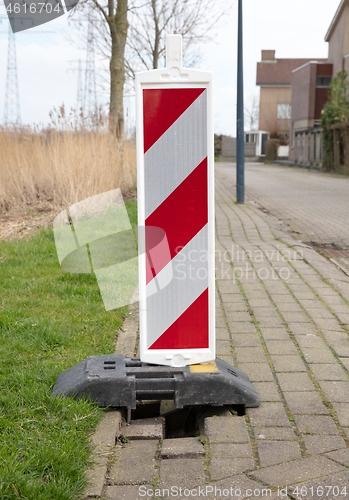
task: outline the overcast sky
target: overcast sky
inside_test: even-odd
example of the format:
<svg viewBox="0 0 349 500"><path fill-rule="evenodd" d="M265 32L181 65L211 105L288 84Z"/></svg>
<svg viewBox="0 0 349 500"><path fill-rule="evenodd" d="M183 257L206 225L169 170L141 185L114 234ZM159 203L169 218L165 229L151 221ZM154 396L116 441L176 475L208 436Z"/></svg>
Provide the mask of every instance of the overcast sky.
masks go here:
<svg viewBox="0 0 349 500"><path fill-rule="evenodd" d="M275 49L277 58L327 58L328 45L324 40L325 35L341 0L244 0L244 57L245 101L247 105L252 95L258 95L259 91L255 84L256 76L256 63L261 60L261 49ZM67 32L72 31L68 24L68 15L30 30L16 34L17 60L21 113L23 123L48 123L50 109L63 103L69 108L76 104L77 84L77 72L67 71L77 67L77 63L68 61L85 60L85 51L76 49L68 40ZM202 47L203 57L197 68L210 70L214 73L215 103L215 132L230 135L235 135L236 102L237 5L237 0L230 0L232 5L231 15L226 16L226 24L218 31L215 41ZM0 124L3 120L7 59L7 39L8 21L0 18L0 100ZM133 109L132 98L128 98L125 105L129 110L129 127L133 120ZM0 16L6 15L2 0L0 0ZM96 60L96 68L102 68L105 63ZM99 98L106 103L106 95Z"/></svg>

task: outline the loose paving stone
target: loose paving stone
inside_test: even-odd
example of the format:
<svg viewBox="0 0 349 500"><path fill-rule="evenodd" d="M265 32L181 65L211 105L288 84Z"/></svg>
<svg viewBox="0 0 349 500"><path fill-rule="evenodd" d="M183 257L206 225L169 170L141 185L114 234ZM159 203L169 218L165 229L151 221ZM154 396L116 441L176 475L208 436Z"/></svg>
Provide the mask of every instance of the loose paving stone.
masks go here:
<svg viewBox="0 0 349 500"><path fill-rule="evenodd" d="M152 440L146 440L144 441L134 441L130 443L124 448L116 452L116 463L112 465L109 476L109 484L140 484L151 483L155 469L155 454L157 450L158 441Z"/></svg>
<svg viewBox="0 0 349 500"><path fill-rule="evenodd" d="M349 471L344 471L336 474L326 475L325 477L310 481L305 482L298 485L293 485L289 486L288 491L292 498L299 500L304 500L304 498L308 498L312 500L323 500L324 498L333 499L344 500L348 497Z"/></svg>
<svg viewBox="0 0 349 500"><path fill-rule="evenodd" d="M289 391L314 391L315 389L314 385L309 377L307 373L295 372L297 373L277 373L276 375L280 385L282 391L286 392Z"/></svg>
<svg viewBox="0 0 349 500"><path fill-rule="evenodd" d="M210 444L210 452L212 458L253 458L252 449L250 444L230 444L224 443L226 444Z"/></svg>
<svg viewBox="0 0 349 500"><path fill-rule="evenodd" d="M340 450L331 452L326 454L326 457L330 458L342 464L343 465L349 466L349 448L345 448Z"/></svg>
<svg viewBox="0 0 349 500"><path fill-rule="evenodd" d="M211 471L210 476L212 481L217 481L246 471L255 469L256 465L253 459L243 458L211 458Z"/></svg>
<svg viewBox="0 0 349 500"><path fill-rule="evenodd" d="M251 382L272 382L274 379L268 363L239 363L238 368L247 374Z"/></svg>
<svg viewBox="0 0 349 500"><path fill-rule="evenodd" d="M318 393L309 391L304 398L304 392L285 392L284 396L291 413L295 415L300 414L324 414L324 415L328 414L328 410L324 405Z"/></svg>
<svg viewBox="0 0 349 500"><path fill-rule="evenodd" d="M153 498L149 495L143 495L143 491L141 490L142 495L140 496L139 486L133 486L108 486L106 490L106 500L137 500L142 498L146 500ZM152 486L150 485L147 487L143 487L147 490L152 491Z"/></svg>
<svg viewBox="0 0 349 500"><path fill-rule="evenodd" d="M349 404L345 403L333 403L333 406L336 412L336 415L340 425L344 427L349 426Z"/></svg>
<svg viewBox="0 0 349 500"><path fill-rule="evenodd" d="M303 439L305 443L306 450L308 454L317 454L324 453L329 451L341 449L346 447L344 440L339 436L330 436L308 435L304 435Z"/></svg>
<svg viewBox="0 0 349 500"><path fill-rule="evenodd" d="M179 458L175 460L162 460L160 467L160 483L159 488L170 488L174 486L185 488L193 488L204 483L205 482L204 459L197 459Z"/></svg>
<svg viewBox="0 0 349 500"><path fill-rule="evenodd" d="M121 429L121 433L131 440L143 440L152 439L159 440L164 438L165 428L165 418L161 417L157 417L155 418L139 419L131 421L131 425L124 425Z"/></svg>
<svg viewBox="0 0 349 500"><path fill-rule="evenodd" d="M305 366L299 355L272 355L270 356L276 372L305 372L306 370Z"/></svg>
<svg viewBox="0 0 349 500"><path fill-rule="evenodd" d="M281 397L276 388L275 383L271 382L255 382L253 385L259 395L261 399L261 401L278 401L282 398Z"/></svg>
<svg viewBox="0 0 349 500"><path fill-rule="evenodd" d="M259 426L268 427L268 426L273 427L277 426L282 427L290 427L291 425L284 408L282 403L276 402L263 402L259 408L246 408L246 412L248 415L252 426L255 427Z"/></svg>
<svg viewBox="0 0 349 500"><path fill-rule="evenodd" d="M345 433L348 440L349 440L349 428L345 428L343 429Z"/></svg>
<svg viewBox="0 0 349 500"><path fill-rule="evenodd" d="M309 366L311 370L317 380L348 380L347 376L341 367L337 364L313 364Z"/></svg>
<svg viewBox="0 0 349 500"><path fill-rule="evenodd" d="M292 441L281 442L279 441L258 441L258 453L260 461L262 467L273 465L299 458L301 458L301 451L298 442Z"/></svg>
<svg viewBox="0 0 349 500"><path fill-rule="evenodd" d="M297 440L297 437L294 432L292 428L274 427L253 427L254 437L259 440L263 440L288 441Z"/></svg>
<svg viewBox="0 0 349 500"><path fill-rule="evenodd" d="M162 441L161 457L165 459L186 458L196 458L205 456L205 451L203 446L201 442L196 438L192 438L187 438L165 439Z"/></svg>
<svg viewBox="0 0 349 500"><path fill-rule="evenodd" d="M298 429L302 433L314 434L335 435L340 434L333 420L330 416L308 415L294 415L295 423Z"/></svg>
<svg viewBox="0 0 349 500"><path fill-rule="evenodd" d="M249 443L250 441L246 423L244 417L209 417L205 419L205 433L210 443Z"/></svg>
<svg viewBox="0 0 349 500"><path fill-rule="evenodd" d="M322 477L323 476L346 471L344 467L322 456L313 456L297 460L296 460L282 464L272 466L252 472L251 476L267 484L277 487L286 486Z"/></svg>
<svg viewBox="0 0 349 500"><path fill-rule="evenodd" d="M344 403L349 403L349 380L347 381L319 381L319 385L324 392L327 397L331 402Z"/></svg>

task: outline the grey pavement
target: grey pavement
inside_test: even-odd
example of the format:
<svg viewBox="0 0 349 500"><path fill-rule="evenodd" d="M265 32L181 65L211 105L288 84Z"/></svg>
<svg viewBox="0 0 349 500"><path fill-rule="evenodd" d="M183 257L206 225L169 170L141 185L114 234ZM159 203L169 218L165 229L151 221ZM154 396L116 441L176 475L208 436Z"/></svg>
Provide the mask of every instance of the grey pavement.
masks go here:
<svg viewBox="0 0 349 500"><path fill-rule="evenodd" d="M135 440L111 447L104 482L96 496L96 487L88 498L131 500L158 498L243 498L346 499L349 495L349 277L326 258L299 240L310 241L303 225L301 238L294 239L279 220L283 214L296 215L297 203L288 193L288 187L279 182L277 195L272 199L275 188L268 188L268 177L263 178L263 166L253 166L247 170L247 201L245 205L236 205L232 166L218 165L216 179L216 321L217 355L247 373L262 399L261 407L246 409L246 415L237 416L235 412L217 410L205 418L201 436L188 438ZM320 206L321 202L310 188L311 173L295 171L284 178L281 167L280 178L304 185L306 178L310 192L309 217L317 218L317 208L310 205L318 203L323 232L331 236L331 219ZM349 244L349 231L343 214L340 241L341 246ZM136 340L135 329L131 330L128 344L133 351ZM258 204L267 209L267 214L253 203L256 192ZM349 203L343 201L342 210L348 212ZM257 169L256 180L251 181L253 169ZM124 432L117 429L113 435ZM318 189L315 179L313 190ZM303 211L308 210L304 201Z"/></svg>
<svg viewBox="0 0 349 500"><path fill-rule="evenodd" d="M307 242L313 242L321 245L333 243L342 248L349 248L349 205L348 201L349 185L349 178L337 175L304 169L258 163L247 163L245 169L245 181L247 198L257 203L267 211L276 216L285 229L290 231L295 238ZM216 170L222 177L234 181L235 175L235 164L229 163L217 163Z"/></svg>

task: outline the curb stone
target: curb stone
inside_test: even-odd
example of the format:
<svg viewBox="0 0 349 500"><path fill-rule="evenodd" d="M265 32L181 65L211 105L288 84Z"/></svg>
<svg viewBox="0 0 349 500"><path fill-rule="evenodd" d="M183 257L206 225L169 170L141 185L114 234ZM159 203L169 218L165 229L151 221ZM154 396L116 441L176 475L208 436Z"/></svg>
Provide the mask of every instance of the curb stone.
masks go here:
<svg viewBox="0 0 349 500"><path fill-rule="evenodd" d="M104 490L106 476L108 468L108 462L112 455L123 421L122 411L118 410L106 411L106 413L99 424L91 439L92 444L94 447L92 454L91 459L94 464L87 472L87 476L89 484L84 494L84 500L88 500L92 498L102 498ZM133 304L129 308L130 314L125 320L119 333L116 344L115 352L124 354L127 356L134 356L137 341L139 325L138 314L138 305Z"/></svg>

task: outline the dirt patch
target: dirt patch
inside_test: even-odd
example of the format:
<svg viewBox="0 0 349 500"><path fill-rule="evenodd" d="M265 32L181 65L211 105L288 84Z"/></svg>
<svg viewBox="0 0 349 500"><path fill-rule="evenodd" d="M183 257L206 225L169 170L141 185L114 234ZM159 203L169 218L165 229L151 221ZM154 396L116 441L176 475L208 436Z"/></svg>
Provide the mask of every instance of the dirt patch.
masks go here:
<svg viewBox="0 0 349 500"><path fill-rule="evenodd" d="M53 220L60 211L64 209L64 207L56 208L47 202L40 202L36 204L25 203L12 208L8 211L4 213L0 213L0 240L13 239L21 239L31 235L40 228L48 228L52 227ZM130 189L122 193L125 201L128 200L135 201L137 198L137 191L134 189Z"/></svg>
<svg viewBox="0 0 349 500"><path fill-rule="evenodd" d="M57 215L57 211L49 203L40 203L35 205L25 204L17 206L9 210L8 212L0 214L0 240L11 239L21 239L31 235L39 228L44 227L46 228L51 227L55 216Z"/></svg>

